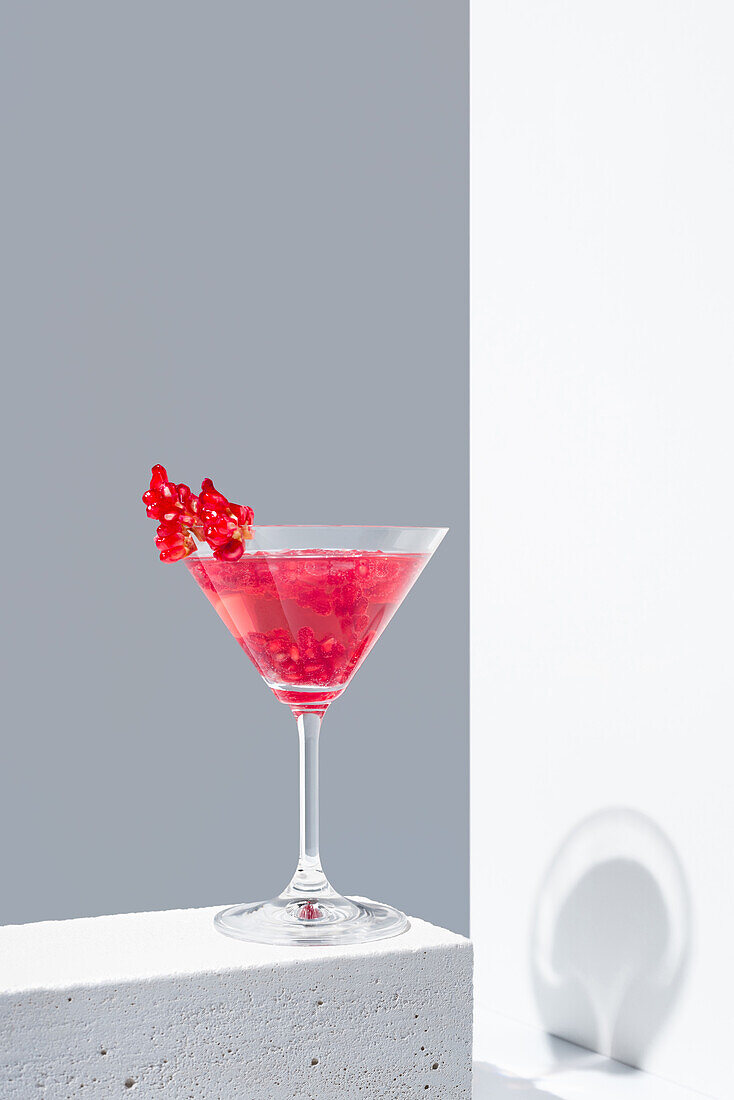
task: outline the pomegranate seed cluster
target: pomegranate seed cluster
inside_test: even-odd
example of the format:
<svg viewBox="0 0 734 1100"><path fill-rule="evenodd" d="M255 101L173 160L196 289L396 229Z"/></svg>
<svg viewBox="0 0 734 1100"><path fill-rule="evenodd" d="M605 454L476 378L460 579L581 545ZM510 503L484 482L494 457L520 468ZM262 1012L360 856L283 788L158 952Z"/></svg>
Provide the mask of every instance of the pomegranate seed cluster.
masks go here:
<svg viewBox="0 0 734 1100"><path fill-rule="evenodd" d="M149 489L142 496L148 517L158 520L156 540L162 562L176 562L195 552L197 541L208 543L219 561L236 562L244 553L244 541L252 537L251 528L254 516L252 509L231 502L215 488L211 479L204 479L198 496L186 485L169 481L166 469L160 465L153 466Z"/></svg>
<svg viewBox="0 0 734 1100"><path fill-rule="evenodd" d="M269 632L249 632L243 640L243 645L261 672L268 679L283 683L326 686L343 682L347 679L374 639L375 633L369 631L351 652L329 632L318 638L311 628L303 627L298 630L296 640L287 629L276 629Z"/></svg>

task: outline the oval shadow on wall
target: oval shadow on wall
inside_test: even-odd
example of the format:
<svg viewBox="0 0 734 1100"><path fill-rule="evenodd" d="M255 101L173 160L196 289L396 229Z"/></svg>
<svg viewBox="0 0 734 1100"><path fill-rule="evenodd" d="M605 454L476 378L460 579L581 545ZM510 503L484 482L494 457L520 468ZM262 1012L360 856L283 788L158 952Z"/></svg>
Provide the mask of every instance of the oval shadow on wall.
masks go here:
<svg viewBox="0 0 734 1100"><path fill-rule="evenodd" d="M691 909L686 877L678 855L664 832L646 815L627 808L609 808L582 820L565 839L542 881L535 910L531 946L532 975L540 1016L548 1032L632 1066L640 1066L677 998L686 969L690 949Z"/></svg>

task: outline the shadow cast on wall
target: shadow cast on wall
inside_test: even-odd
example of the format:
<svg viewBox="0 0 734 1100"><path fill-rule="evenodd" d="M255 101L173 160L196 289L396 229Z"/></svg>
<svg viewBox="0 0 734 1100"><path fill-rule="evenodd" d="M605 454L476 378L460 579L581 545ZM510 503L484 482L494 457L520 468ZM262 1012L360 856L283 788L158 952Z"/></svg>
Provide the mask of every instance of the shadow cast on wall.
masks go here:
<svg viewBox="0 0 734 1100"><path fill-rule="evenodd" d="M538 894L531 943L532 976L541 1019L548 1032L632 1066L639 1066L674 1004L684 976L690 949L691 910L689 893L683 867L668 837L649 817L628 808L603 810L583 820L565 839L547 872Z"/></svg>

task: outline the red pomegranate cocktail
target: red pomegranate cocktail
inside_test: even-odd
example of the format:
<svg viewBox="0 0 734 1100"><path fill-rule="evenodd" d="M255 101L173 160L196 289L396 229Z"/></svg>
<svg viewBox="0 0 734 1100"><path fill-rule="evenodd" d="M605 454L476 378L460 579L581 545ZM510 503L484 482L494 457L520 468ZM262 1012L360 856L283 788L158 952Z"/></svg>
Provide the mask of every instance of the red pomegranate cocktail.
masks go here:
<svg viewBox="0 0 734 1100"><path fill-rule="evenodd" d="M252 509L231 503L206 478L198 495L184 484L171 483L163 466L154 467L149 490L143 496L149 516L159 521L156 541L162 562L182 561L277 698L288 705L297 719L300 749L300 845L297 869L284 893L269 901L232 906L216 915L215 924L224 933L242 939L268 943L325 945L364 942L399 935L408 925L406 916L389 905L340 896L331 886L322 869L319 851L318 788L318 749L321 721L327 709L343 692L446 533L446 528L329 526L255 526Z"/></svg>

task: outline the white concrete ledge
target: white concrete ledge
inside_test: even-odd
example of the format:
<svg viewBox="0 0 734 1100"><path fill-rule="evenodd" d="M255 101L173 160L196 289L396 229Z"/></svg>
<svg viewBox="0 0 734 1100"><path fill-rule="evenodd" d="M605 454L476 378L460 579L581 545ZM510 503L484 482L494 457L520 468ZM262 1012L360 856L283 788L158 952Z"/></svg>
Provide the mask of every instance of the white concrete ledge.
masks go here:
<svg viewBox="0 0 734 1100"><path fill-rule="evenodd" d="M466 939L413 918L408 933L383 943L335 948L284 948L242 943L222 936L211 925L216 908L104 917L0 928L0 1094L4 1100L66 1100L71 1097L164 1096L200 1100L355 1100L414 1097L468 1099L471 1095L472 946Z"/></svg>

